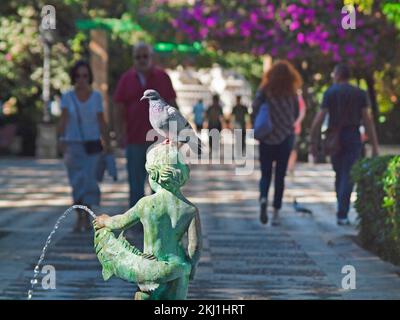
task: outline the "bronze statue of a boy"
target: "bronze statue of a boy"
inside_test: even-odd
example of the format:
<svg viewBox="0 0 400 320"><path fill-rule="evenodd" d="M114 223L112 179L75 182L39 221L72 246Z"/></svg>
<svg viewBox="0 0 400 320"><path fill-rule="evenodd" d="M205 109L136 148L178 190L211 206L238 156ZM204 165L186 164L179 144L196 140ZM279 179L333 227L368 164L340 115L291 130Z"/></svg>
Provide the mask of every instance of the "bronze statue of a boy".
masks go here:
<svg viewBox="0 0 400 320"><path fill-rule="evenodd" d="M94 242L97 256L103 267L103 278L106 280L115 275L127 281L138 283L140 290L135 293L135 299L139 300L148 299L185 299L187 295L189 279L193 279L200 256L201 246L201 229L198 209L188 200L183 195L180 189L189 178L189 168L182 160L177 147L172 144L159 144L152 148L147 155L146 169L149 174L150 185L155 194L141 198L136 205L123 214L111 217L107 215L101 215L94 221L95 233L95 238ZM144 232L144 248L142 252L130 244L121 234L117 240L111 230L126 229L141 221ZM186 232L188 236L188 244L187 253L181 241Z"/></svg>

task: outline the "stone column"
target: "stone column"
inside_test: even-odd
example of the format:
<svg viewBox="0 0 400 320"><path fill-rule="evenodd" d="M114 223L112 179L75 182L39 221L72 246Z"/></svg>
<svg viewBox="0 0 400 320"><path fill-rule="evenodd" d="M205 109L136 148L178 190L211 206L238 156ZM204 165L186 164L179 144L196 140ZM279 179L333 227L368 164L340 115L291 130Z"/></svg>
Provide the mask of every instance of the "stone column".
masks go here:
<svg viewBox="0 0 400 320"><path fill-rule="evenodd" d="M49 109L50 101L50 90L51 86L50 82L51 76L50 64L51 46L53 39L51 31L42 29L40 30L43 47L43 86L42 90L43 106L43 115L42 122L38 124L37 128L36 149L35 155L39 158L57 158L57 124L52 123Z"/></svg>
<svg viewBox="0 0 400 320"><path fill-rule="evenodd" d="M103 30L95 30L90 31L91 39L89 44L90 54L90 62L93 72L94 79L93 84L93 88L101 92L103 97L104 108L104 112L106 119L109 123L111 112L109 107L108 86L108 54L107 37L107 33Z"/></svg>
<svg viewBox="0 0 400 320"><path fill-rule="evenodd" d="M57 158L57 125L53 123L40 123L37 128L38 129L36 141L36 158L45 158L50 159Z"/></svg>

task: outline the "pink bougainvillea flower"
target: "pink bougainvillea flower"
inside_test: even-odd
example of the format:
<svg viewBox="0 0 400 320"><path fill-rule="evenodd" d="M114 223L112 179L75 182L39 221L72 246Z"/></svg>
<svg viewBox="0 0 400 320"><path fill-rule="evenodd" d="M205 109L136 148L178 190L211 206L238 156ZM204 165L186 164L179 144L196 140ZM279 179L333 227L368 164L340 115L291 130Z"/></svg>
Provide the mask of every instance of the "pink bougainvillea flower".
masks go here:
<svg viewBox="0 0 400 320"><path fill-rule="evenodd" d="M258 16L257 12L254 11L250 13L250 19L251 23L256 24L257 24L258 20Z"/></svg>
<svg viewBox="0 0 400 320"><path fill-rule="evenodd" d="M217 18L215 17L208 17L206 20L206 26L209 27L214 27L217 23Z"/></svg>
<svg viewBox="0 0 400 320"><path fill-rule="evenodd" d="M200 5L196 5L193 9L193 16L196 20L200 20L202 18L203 14L203 10L201 6Z"/></svg>
<svg viewBox="0 0 400 320"><path fill-rule="evenodd" d="M346 44L344 47L345 54L348 55L354 55L356 52L356 50L352 44Z"/></svg>
<svg viewBox="0 0 400 320"><path fill-rule="evenodd" d="M289 4L291 5L287 6L286 10L289 14L293 14L298 8L295 4Z"/></svg>
<svg viewBox="0 0 400 320"><path fill-rule="evenodd" d="M208 34L208 28L204 27L202 27L201 29L200 27L199 33L201 38L204 39L205 39Z"/></svg>
<svg viewBox="0 0 400 320"><path fill-rule="evenodd" d="M293 21L290 25L289 29L292 31L297 30L300 26L300 25L299 21Z"/></svg>
<svg viewBox="0 0 400 320"><path fill-rule="evenodd" d="M300 33L297 34L297 41L299 44L303 44L305 42L305 38L304 34L300 32Z"/></svg>
<svg viewBox="0 0 400 320"><path fill-rule="evenodd" d="M249 36L251 33L251 24L248 22L246 21L242 23L240 27L240 32L242 36Z"/></svg>

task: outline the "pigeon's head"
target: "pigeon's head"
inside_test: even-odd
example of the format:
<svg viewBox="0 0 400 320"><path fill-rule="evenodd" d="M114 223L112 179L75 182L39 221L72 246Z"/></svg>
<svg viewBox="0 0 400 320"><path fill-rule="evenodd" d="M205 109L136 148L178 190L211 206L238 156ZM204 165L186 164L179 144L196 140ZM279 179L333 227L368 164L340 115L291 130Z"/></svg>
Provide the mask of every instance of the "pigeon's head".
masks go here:
<svg viewBox="0 0 400 320"><path fill-rule="evenodd" d="M142 98L139 100L141 101L145 99L152 100L157 100L161 99L161 98L159 94L156 90L150 89L149 89L145 91Z"/></svg>

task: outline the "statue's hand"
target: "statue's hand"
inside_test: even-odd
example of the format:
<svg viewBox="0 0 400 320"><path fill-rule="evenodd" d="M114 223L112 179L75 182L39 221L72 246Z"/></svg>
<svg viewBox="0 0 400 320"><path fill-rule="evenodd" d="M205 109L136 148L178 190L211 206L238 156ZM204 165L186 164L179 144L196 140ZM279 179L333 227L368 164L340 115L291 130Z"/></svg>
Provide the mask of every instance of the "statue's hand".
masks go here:
<svg viewBox="0 0 400 320"><path fill-rule="evenodd" d="M110 216L103 214L103 215L96 217L96 218L93 223L94 227L97 230L106 227L109 220L110 220Z"/></svg>

